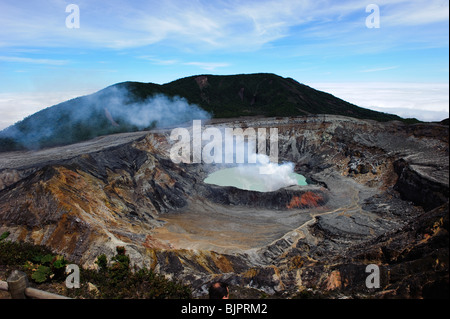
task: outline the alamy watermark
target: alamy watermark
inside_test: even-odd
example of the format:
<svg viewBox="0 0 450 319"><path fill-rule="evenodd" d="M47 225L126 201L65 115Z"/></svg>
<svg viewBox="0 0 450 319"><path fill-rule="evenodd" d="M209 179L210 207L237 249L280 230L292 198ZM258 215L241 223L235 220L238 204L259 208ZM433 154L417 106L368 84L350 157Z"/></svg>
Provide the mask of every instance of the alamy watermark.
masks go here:
<svg viewBox="0 0 450 319"><path fill-rule="evenodd" d="M78 5L74 4L68 4L65 9L66 13L70 13L66 18L65 23L67 28L71 29L76 28L76 29L80 28L80 10Z"/></svg>
<svg viewBox="0 0 450 319"><path fill-rule="evenodd" d="M261 164L274 163L278 163L278 128L248 128L212 127L202 128L201 120L194 120L191 131L186 128L176 128L171 131L170 139L177 142L172 145L170 152L170 158L175 163L184 163L229 164L233 163L238 164L253 164L259 161ZM270 151L267 155L267 141L269 135ZM266 173L260 170L261 175Z"/></svg>
<svg viewBox="0 0 450 319"><path fill-rule="evenodd" d="M367 288L371 289L374 288L380 288L380 272L379 267L375 264L369 264L368 266L367 264L365 271L366 273L370 273L367 277L365 283Z"/></svg>
<svg viewBox="0 0 450 319"><path fill-rule="evenodd" d="M80 28L80 10L78 5L74 4L70 4L66 6L65 12L70 13L66 18L65 23L67 28L72 29L76 28L76 29ZM380 28L380 9L378 5L374 4L370 4L366 6L365 12L371 14L365 19L365 24L367 28Z"/></svg>
<svg viewBox="0 0 450 319"><path fill-rule="evenodd" d="M80 288L80 273L79 266L75 264L70 264L66 266L66 274L69 274L66 278L65 284L68 289L76 288Z"/></svg>
<svg viewBox="0 0 450 319"><path fill-rule="evenodd" d="M375 289L380 288L380 270L378 265L374 264L370 264L365 267L365 272L370 274L366 277L365 284L368 289ZM78 265L74 264L70 264L66 266L66 274L69 274L66 278L65 284L68 289L80 288L80 270Z"/></svg>
<svg viewBox="0 0 450 319"><path fill-rule="evenodd" d="M380 28L380 10L378 5L374 4L368 4L366 8L366 12L369 13L370 11L370 14L366 19L365 23L367 28L371 29L372 28Z"/></svg>

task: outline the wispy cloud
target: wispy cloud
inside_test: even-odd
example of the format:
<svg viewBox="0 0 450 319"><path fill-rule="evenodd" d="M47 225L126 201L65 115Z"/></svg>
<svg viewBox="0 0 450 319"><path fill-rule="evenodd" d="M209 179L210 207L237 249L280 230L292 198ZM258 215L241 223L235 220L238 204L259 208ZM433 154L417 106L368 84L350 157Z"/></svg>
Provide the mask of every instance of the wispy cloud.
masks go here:
<svg viewBox="0 0 450 319"><path fill-rule="evenodd" d="M32 58L22 57L4 56L0 56L0 61L7 62L27 63L40 64L51 65L55 65L55 66L68 64L70 62L67 60L62 60L48 59Z"/></svg>
<svg viewBox="0 0 450 319"><path fill-rule="evenodd" d="M183 64L186 65L196 66L202 69L208 70L209 71L213 71L217 69L217 68L221 68L230 66L230 64L229 63L211 62L187 62Z"/></svg>
<svg viewBox="0 0 450 319"><path fill-rule="evenodd" d="M366 69L359 71L363 73L377 72L391 70L396 69L399 67L397 66L392 66L388 67L386 67L374 68Z"/></svg>
<svg viewBox="0 0 450 319"><path fill-rule="evenodd" d="M383 23L389 26L417 26L449 21L449 0L421 0L417 1L403 0L384 0L376 2L383 7L381 13L382 15Z"/></svg>
<svg viewBox="0 0 450 319"><path fill-rule="evenodd" d="M49 46L74 46L85 45L119 49L141 47L163 42L184 47L201 46L202 50L211 49L223 49L239 51L257 50L266 44L294 35L297 27L305 27L305 32L327 38L334 37L351 36L356 27L359 31L364 30L365 4L358 0L335 1L327 0L305 0L301 1L281 0L249 1L186 1L174 0L139 2L116 0L100 3L84 0L76 1L80 8L81 29L66 29L64 22L67 15L65 11L66 1L56 0L51 3L28 3L19 7L14 0L5 0L0 13L2 24L0 35L2 46L22 44ZM419 26L448 21L448 0L379 0L382 27L395 26ZM355 15L359 16L357 21Z"/></svg>
<svg viewBox="0 0 450 319"><path fill-rule="evenodd" d="M175 59L163 59L157 58L153 56L143 55L145 56L140 56L137 58L141 59L146 60L158 65L171 65L179 63L179 61Z"/></svg>
<svg viewBox="0 0 450 319"><path fill-rule="evenodd" d="M215 69L227 67L231 65L230 63L222 62L195 62L197 61L189 62L183 62L179 60L175 59L161 59L151 56L143 55L145 56L140 56L137 58L142 59L151 62L152 64L163 65L177 65L194 66L205 70L212 71L217 70Z"/></svg>

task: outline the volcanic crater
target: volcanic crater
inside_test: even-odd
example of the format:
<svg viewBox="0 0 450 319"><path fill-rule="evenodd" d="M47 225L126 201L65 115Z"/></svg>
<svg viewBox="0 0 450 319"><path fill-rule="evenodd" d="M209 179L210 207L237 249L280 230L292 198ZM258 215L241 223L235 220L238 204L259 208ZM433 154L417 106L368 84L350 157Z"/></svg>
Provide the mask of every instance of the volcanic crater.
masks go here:
<svg viewBox="0 0 450 319"><path fill-rule="evenodd" d="M208 121L205 125L216 126L279 128L279 160L295 163L295 172L306 177L309 185L285 187L268 193L213 185L203 182L209 174L227 165L173 163L168 155L171 146L170 129L110 135L81 143L36 151L3 153L0 158L0 232L10 231L12 240L23 240L47 246L80 264L91 267L99 254L113 255L117 246L124 246L134 265L152 267L155 271L191 284L197 296L201 296L211 281L221 279L235 286L257 289L271 295L294 296L302 291L333 292L348 296L353 295L382 297L397 296L424 296L429 285L448 280L448 183L448 126L437 124L422 124L408 125L395 121L383 123L333 115L316 115L301 117L269 118L258 117ZM381 290L369 291L365 286L366 264L378 264L389 277L383 277ZM422 228L414 224L423 219Z"/></svg>

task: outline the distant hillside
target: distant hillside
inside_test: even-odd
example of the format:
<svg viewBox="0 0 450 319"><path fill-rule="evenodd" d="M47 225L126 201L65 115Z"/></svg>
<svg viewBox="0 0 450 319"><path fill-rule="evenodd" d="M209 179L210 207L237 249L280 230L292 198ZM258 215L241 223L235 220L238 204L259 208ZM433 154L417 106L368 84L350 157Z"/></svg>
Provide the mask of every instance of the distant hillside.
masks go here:
<svg viewBox="0 0 450 319"><path fill-rule="evenodd" d="M187 77L159 86L135 82L127 82L128 88L138 97L145 98L157 92L163 93L171 96L176 95L184 97L191 103L197 104L218 118L255 115L274 116L299 116L313 114L330 114L343 115L357 118L372 119L380 121L401 120L399 116L374 111L359 107L327 93L319 91L298 82L290 78L284 78L274 74L260 73L262 74L245 74L225 76L211 75L204 75Z"/></svg>
<svg viewBox="0 0 450 319"><path fill-rule="evenodd" d="M129 82L118 83L93 94L73 99L45 109L34 114L0 132L0 151L7 151L48 147L68 144L90 139L97 136L123 132L135 131L174 125L196 118L251 116L300 116L312 114L333 114L380 121L404 120L398 116L374 111L359 107L331 95L301 84L290 78L283 78L274 74L244 74L228 76L204 75L187 77L162 85L151 83Z"/></svg>

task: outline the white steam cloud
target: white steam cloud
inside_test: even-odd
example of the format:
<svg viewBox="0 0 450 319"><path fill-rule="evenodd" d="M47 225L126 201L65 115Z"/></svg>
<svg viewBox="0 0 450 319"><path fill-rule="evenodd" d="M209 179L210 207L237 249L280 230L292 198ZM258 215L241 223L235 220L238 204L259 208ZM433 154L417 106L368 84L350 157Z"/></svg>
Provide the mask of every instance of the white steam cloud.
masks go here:
<svg viewBox="0 0 450 319"><path fill-rule="evenodd" d="M119 119L129 124L137 126L139 129L143 129L153 124L157 127L166 127L175 125L195 119L206 119L210 118L210 114L196 105L189 104L185 98L177 97L168 97L162 94L157 94L142 101L129 103L129 92L122 88L113 88L108 92L108 96L103 103L105 109L110 113L112 118L116 121ZM99 104L99 101L95 101L95 104Z"/></svg>
<svg viewBox="0 0 450 319"><path fill-rule="evenodd" d="M221 186L231 186L243 189L264 192L271 192L282 188L299 184L300 175L296 175L294 171L295 165L291 162L281 163L271 162L269 156L262 151L260 155L256 151L256 141L250 140L236 139L233 150L233 158L237 158L237 154L245 154L244 163L237 164L233 167L217 171L208 176L205 180L206 183L215 184Z"/></svg>
<svg viewBox="0 0 450 319"><path fill-rule="evenodd" d="M196 105L188 103L186 99L179 97L168 97L162 94L156 94L144 99L138 97L130 92L127 87L112 86L93 94L73 99L42 110L7 128L0 132L0 150L31 149L74 143L103 135L179 125L194 119L210 119L210 114Z"/></svg>
<svg viewBox="0 0 450 319"><path fill-rule="evenodd" d="M257 155L257 163L253 165L248 164L246 165L239 165L237 168L242 178L250 183L259 185L260 190L267 192L275 191L281 188L298 184L298 181L293 177L294 171L294 164L290 162L280 164L276 163L270 163L268 155Z"/></svg>

